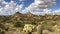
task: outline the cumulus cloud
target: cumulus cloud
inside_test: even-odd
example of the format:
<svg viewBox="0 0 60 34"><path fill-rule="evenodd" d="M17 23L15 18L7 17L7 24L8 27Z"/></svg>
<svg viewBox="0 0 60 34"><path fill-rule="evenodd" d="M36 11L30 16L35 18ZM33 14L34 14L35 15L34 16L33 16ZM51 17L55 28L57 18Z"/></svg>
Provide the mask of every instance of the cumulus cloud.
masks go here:
<svg viewBox="0 0 60 34"><path fill-rule="evenodd" d="M11 2L5 5L5 7L1 7L2 9L0 12L3 12L1 14L4 15L10 15L11 12L11 14L14 13L14 8L16 7L14 2L12 0ZM4 1L3 0L3 2L4 2ZM4 10L5 11L3 11L3 10Z"/></svg>
<svg viewBox="0 0 60 34"><path fill-rule="evenodd" d="M47 14L53 14L52 10L50 9L44 9L44 12Z"/></svg>
<svg viewBox="0 0 60 34"><path fill-rule="evenodd" d="M0 15L11 15L17 12L18 11L23 14L26 13L31 12L33 14L38 15L51 14L51 10L47 9L50 7L54 5L55 5L56 1L55 3L55 0L35 0L34 3L31 4L23 10L22 9L24 5L23 4L23 3L19 5L17 5L14 1L8 2L3 1L5 0L0 0ZM24 0L18 0L21 1L26 1Z"/></svg>
<svg viewBox="0 0 60 34"><path fill-rule="evenodd" d="M17 5L14 1L12 1L8 3L8 2L5 2L4 0L3 1L1 0L2 2L0 3L0 15L12 15L18 11L20 11L23 6L23 4ZM5 6L4 5L5 5ZM4 7L3 7L4 6Z"/></svg>
<svg viewBox="0 0 60 34"><path fill-rule="evenodd" d="M45 11L44 12L45 9L50 7L54 5L55 5L56 1L55 3L55 0L35 0L34 4L33 2L30 6L28 6L26 10L31 12L31 13L39 15L40 14L45 14L47 12L51 13L49 9L48 9Z"/></svg>

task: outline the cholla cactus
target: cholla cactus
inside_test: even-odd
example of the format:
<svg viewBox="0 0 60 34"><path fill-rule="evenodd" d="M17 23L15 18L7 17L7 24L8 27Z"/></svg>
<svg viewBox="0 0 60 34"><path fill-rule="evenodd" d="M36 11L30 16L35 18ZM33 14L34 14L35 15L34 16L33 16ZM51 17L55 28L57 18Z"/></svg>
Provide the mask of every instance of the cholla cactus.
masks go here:
<svg viewBox="0 0 60 34"><path fill-rule="evenodd" d="M32 30L33 30L35 26L30 24L25 24L24 29L23 27L23 32L30 33L28 32L32 32Z"/></svg>

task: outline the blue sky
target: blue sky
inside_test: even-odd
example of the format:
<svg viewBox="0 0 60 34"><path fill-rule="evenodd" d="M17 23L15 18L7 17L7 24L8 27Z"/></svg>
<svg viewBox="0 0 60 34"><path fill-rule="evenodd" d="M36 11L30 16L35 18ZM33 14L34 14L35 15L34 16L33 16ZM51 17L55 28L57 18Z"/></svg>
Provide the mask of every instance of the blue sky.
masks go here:
<svg viewBox="0 0 60 34"><path fill-rule="evenodd" d="M30 4L34 2L34 0L27 0L20 2L18 1L20 0L13 0L14 1L18 4L22 4L20 3L24 2L24 8L29 6ZM60 0L56 0L56 5L50 8L53 10L60 9ZM10 2L11 0L5 0L6 2Z"/></svg>
<svg viewBox="0 0 60 34"><path fill-rule="evenodd" d="M60 0L56 0L56 5L51 8L54 10L60 9Z"/></svg>
<svg viewBox="0 0 60 34"><path fill-rule="evenodd" d="M15 3L20 4L23 2L24 2L24 5L23 10L26 6L27 8L32 2L33 4L34 0L25 0L25 1L13 0ZM12 0L5 0L6 2L10 2Z"/></svg>
<svg viewBox="0 0 60 34"><path fill-rule="evenodd" d="M49 2L46 3L47 4L47 7L50 7L50 8L43 10L45 8L45 5L43 7L40 4L42 4L42 1L40 0L38 1L38 0L36 0L37 2L35 2L35 0L14 0L11 2L11 0L5 0L5 3L4 0L0 0L0 1L2 1L2 2L0 2L0 15L8 15L8 14L10 15L16 13L16 11L19 11L20 13L27 13L29 10L31 13L33 13L33 14L40 14L40 13L43 14L47 12L48 13L48 10L50 13L54 12L54 13L57 13L58 14L59 13L60 14L59 12L60 12L60 0L56 0L56 2L54 6L53 4L52 1L50 2L51 4L49 4ZM52 6L51 8L50 6ZM41 13L41 11L43 12ZM7 3L7 2L9 2ZM1 4L1 3L3 3ZM17 4L15 5L15 4ZM3 6L1 7L1 6ZM50 10L50 9L52 9ZM46 2L46 1L45 1ZM43 2L44 3L44 2ZM4 7L3 7L4 6ZM40 8L39 7L40 7ZM42 7L42 8L41 8ZM43 8L43 9L42 8ZM42 9L42 10L41 10ZM44 12L45 11L45 12ZM52 12L51 11L52 11Z"/></svg>

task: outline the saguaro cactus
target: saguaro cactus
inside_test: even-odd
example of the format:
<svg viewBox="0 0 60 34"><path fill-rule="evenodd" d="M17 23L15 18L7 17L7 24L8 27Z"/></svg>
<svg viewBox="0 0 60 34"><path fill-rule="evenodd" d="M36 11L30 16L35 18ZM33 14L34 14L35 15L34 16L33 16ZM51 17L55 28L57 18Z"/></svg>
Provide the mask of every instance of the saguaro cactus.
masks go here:
<svg viewBox="0 0 60 34"><path fill-rule="evenodd" d="M38 25L37 28L37 34L42 34L43 30L42 25Z"/></svg>

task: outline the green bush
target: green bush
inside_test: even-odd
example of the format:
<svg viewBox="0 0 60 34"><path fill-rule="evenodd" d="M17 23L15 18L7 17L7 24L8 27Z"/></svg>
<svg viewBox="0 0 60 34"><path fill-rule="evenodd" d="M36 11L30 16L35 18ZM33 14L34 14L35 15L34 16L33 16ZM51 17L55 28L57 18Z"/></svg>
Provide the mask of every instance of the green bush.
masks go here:
<svg viewBox="0 0 60 34"><path fill-rule="evenodd" d="M0 24L0 28L4 30L8 31L9 27L6 26L2 24Z"/></svg>
<svg viewBox="0 0 60 34"><path fill-rule="evenodd" d="M22 22L17 21L17 22L14 23L14 27L23 27L24 26Z"/></svg>

